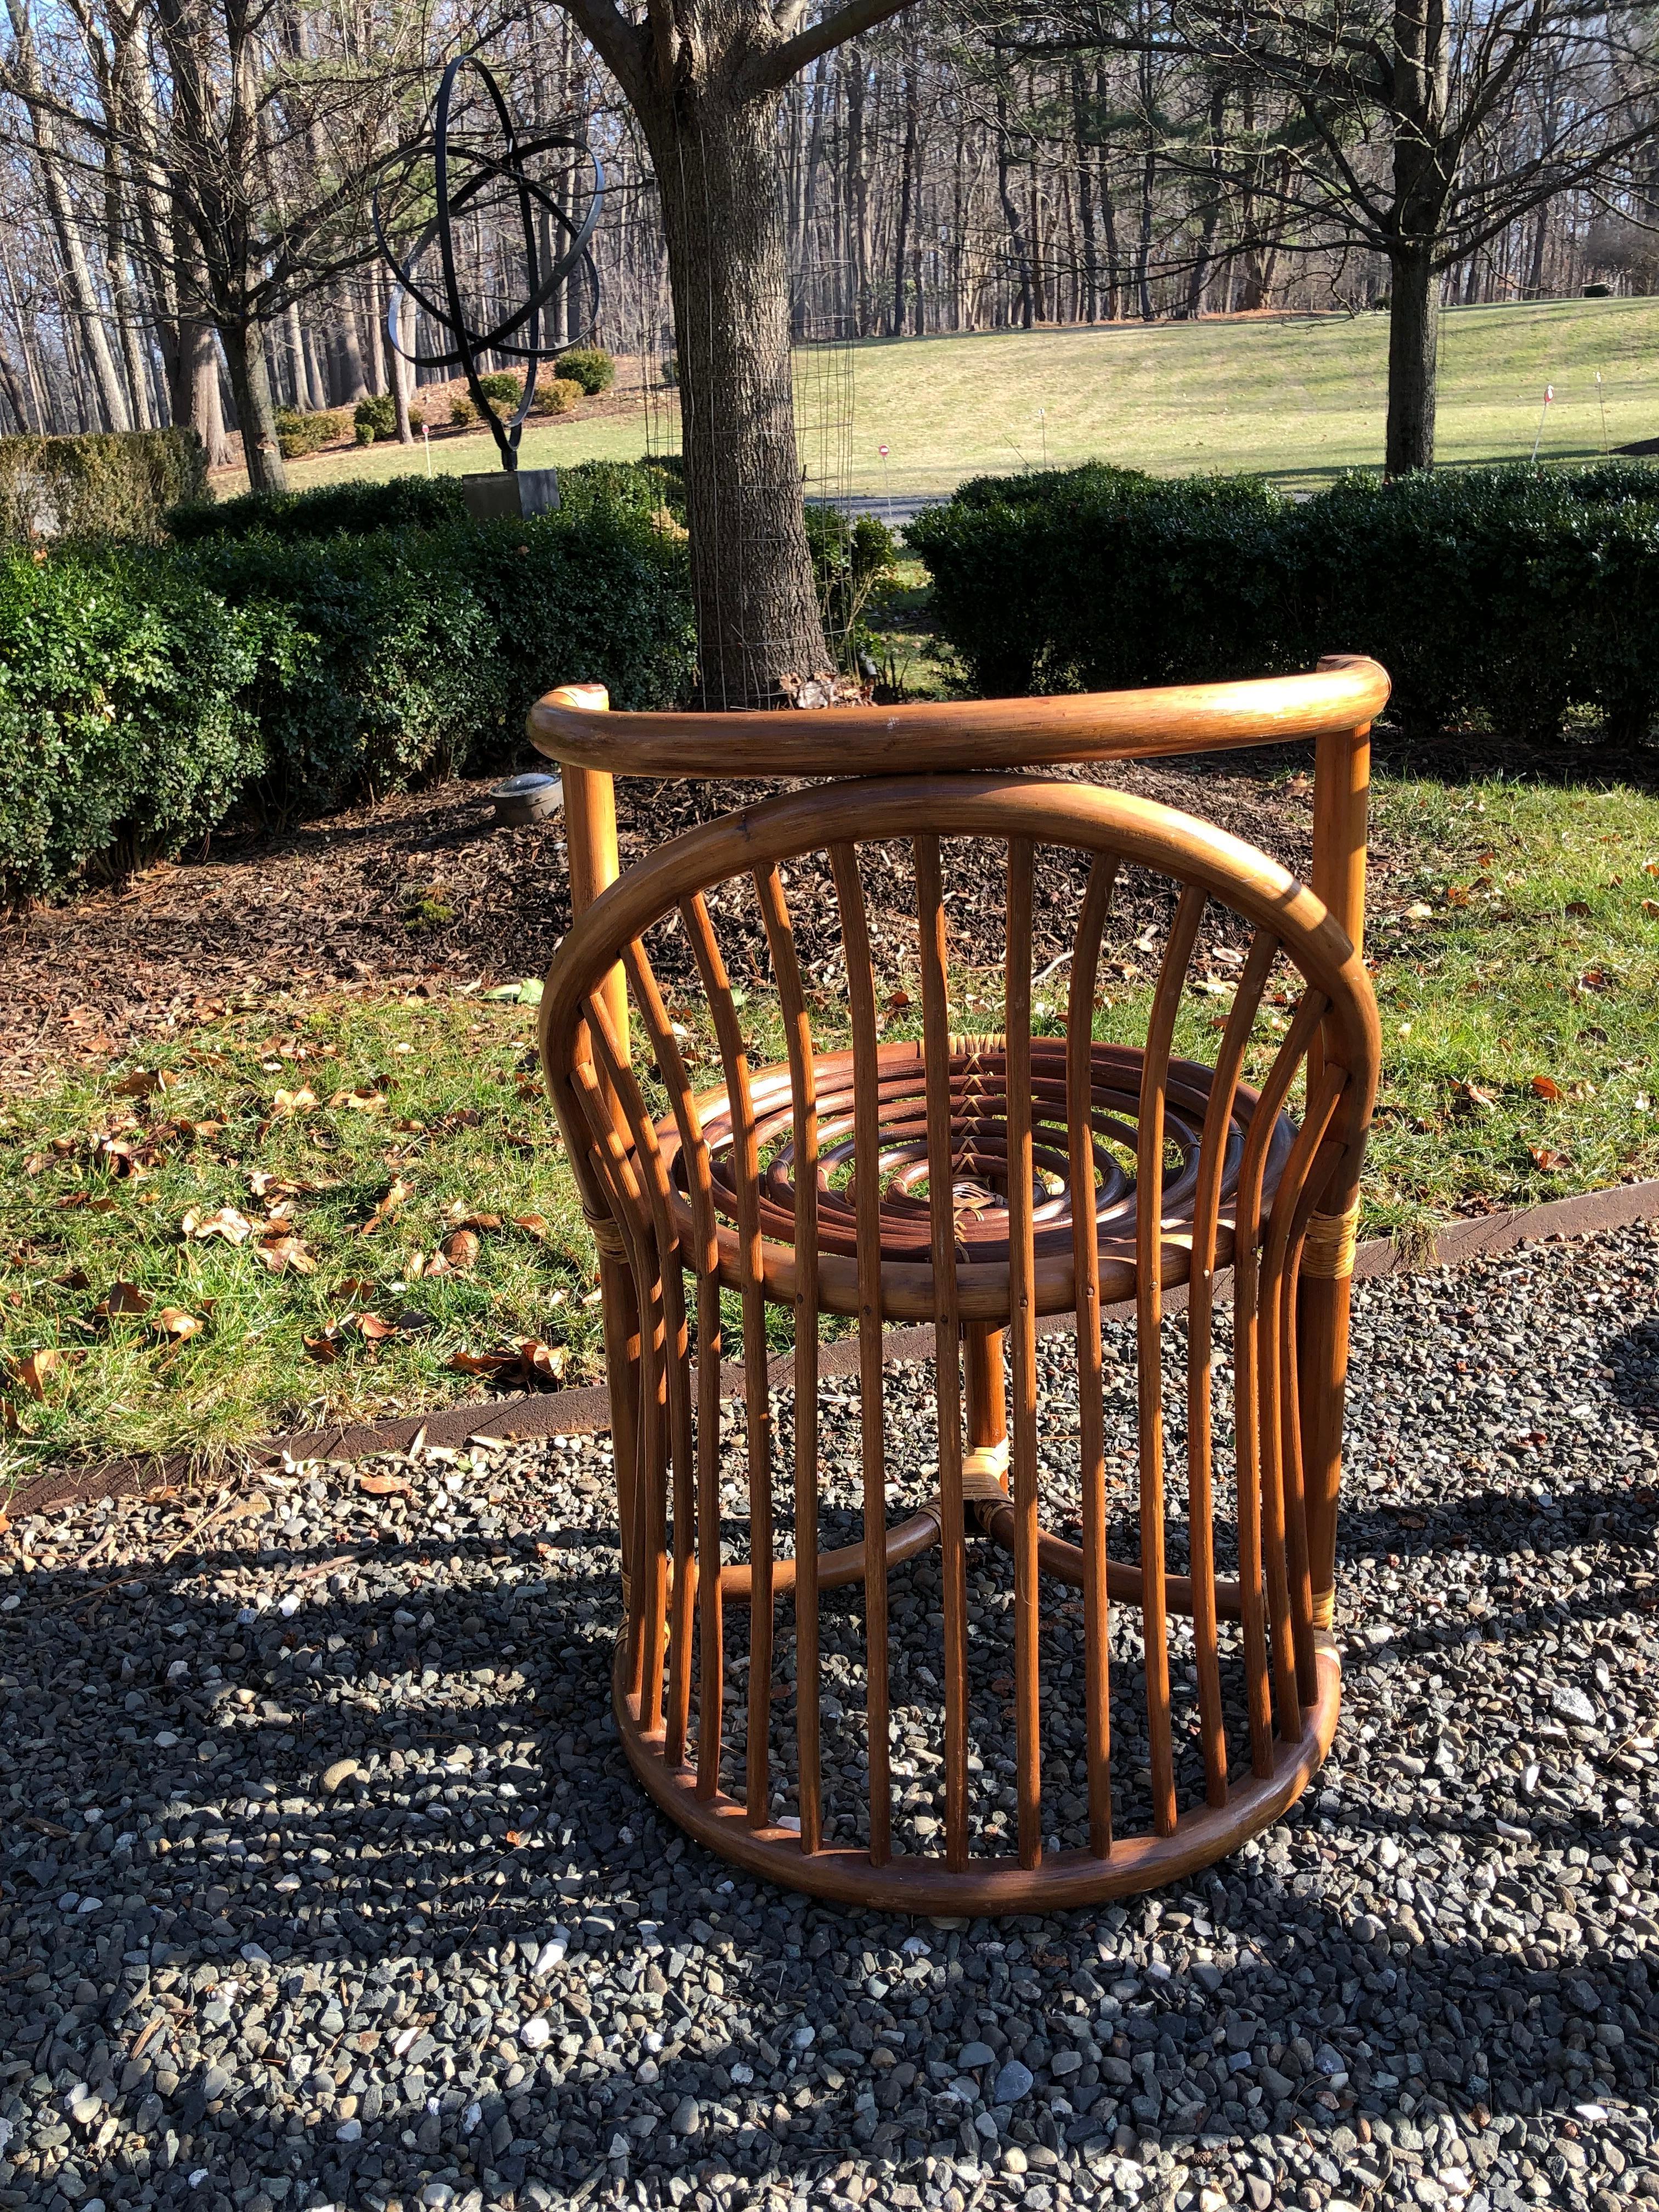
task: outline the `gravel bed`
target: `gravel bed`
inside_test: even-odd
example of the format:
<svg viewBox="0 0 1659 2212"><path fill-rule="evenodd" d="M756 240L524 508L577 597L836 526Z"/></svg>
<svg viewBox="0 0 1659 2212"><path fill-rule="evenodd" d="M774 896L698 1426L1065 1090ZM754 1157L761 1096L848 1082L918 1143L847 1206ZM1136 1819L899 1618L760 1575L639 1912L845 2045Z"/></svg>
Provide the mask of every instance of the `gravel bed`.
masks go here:
<svg viewBox="0 0 1659 2212"><path fill-rule="evenodd" d="M1653 2088L1659 2072L1659 1236L1645 1226L1360 1288L1339 1619L1347 1677L1334 1757L1286 1823L1191 1884L1102 1911L964 1924L841 1913L733 1875L658 1820L629 1776L607 1714L617 1566L606 1444L586 1438L290 1471L231 1490L71 1508L21 1522L0 1543L0 2205L69 2212L176 2204L207 2212L605 2205L1002 2208L1447 2207L1462 2212L1659 2201ZM924 1712L930 1566L895 1575L902 1816L920 1832L933 1802ZM926 1370L889 1374L898 1491L927 1489ZM1055 1521L1065 1520L1067 1344L1043 1345ZM972 1571L988 1636L1006 1609L1000 1555L976 1545ZM1046 1797L1064 1827L1074 1777L1051 1754ZM995 1709L976 1715L982 1755L1001 1756ZM1061 1736L1066 1673L1044 1668ZM828 1648L858 1628L850 1594Z"/></svg>

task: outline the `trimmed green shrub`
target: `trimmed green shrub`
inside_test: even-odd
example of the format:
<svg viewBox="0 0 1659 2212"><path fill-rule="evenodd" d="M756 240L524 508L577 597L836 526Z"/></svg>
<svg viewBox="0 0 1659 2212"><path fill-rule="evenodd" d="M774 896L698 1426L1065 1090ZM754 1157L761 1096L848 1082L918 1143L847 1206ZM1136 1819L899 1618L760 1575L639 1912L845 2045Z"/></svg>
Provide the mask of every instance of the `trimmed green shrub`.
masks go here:
<svg viewBox="0 0 1659 2212"><path fill-rule="evenodd" d="M353 418L356 442L361 446L394 440L397 435L397 410L395 396L388 393L367 396L356 404ZM411 404L409 419L411 429L419 431L424 425L425 416L419 408Z"/></svg>
<svg viewBox="0 0 1659 2212"><path fill-rule="evenodd" d="M114 870L177 849L220 820L264 761L259 733L247 702L261 659L256 628L213 593L170 548L84 544L64 546L41 559L18 553L0 556L0 887L8 899L51 891L98 860Z"/></svg>
<svg viewBox="0 0 1659 2212"><path fill-rule="evenodd" d="M933 571L935 617L975 688L990 696L1222 679L1307 667L1330 651L1368 652L1390 670L1397 718L1422 733L1470 724L1547 735L1581 709L1616 738L1645 732L1659 712L1659 472L1612 462L1583 470L1500 469L1413 477L1391 484L1356 473L1305 501L1287 501L1252 478L1161 480L1102 466L974 482L910 525L908 541Z"/></svg>
<svg viewBox="0 0 1659 2212"><path fill-rule="evenodd" d="M611 388L615 380L615 362L610 353L601 347L571 347L557 356L556 368L558 377L575 381L587 396L597 396Z"/></svg>
<svg viewBox="0 0 1659 2212"><path fill-rule="evenodd" d="M169 429L63 437L9 436L0 439L0 540L13 542L40 538L107 537L141 539L158 536L165 511L180 502L210 499L203 445L193 429Z"/></svg>
<svg viewBox="0 0 1659 2212"><path fill-rule="evenodd" d="M283 407L274 410L279 450L285 459L301 459L345 437L351 428L351 419L343 410L305 411Z"/></svg>
<svg viewBox="0 0 1659 2212"><path fill-rule="evenodd" d="M683 482L676 460L672 465L647 458L640 462L592 461L559 469L561 511L574 516L587 514L596 507L624 512L646 520L665 511L682 521L684 511Z"/></svg>
<svg viewBox="0 0 1659 2212"><path fill-rule="evenodd" d="M584 515L478 523L465 519L423 531L383 531L357 538L208 539L195 552L195 572L230 605L255 617L264 654L251 700L269 760L259 795L273 812L329 806L363 791L374 795L514 745L530 704L553 684L578 678L605 683L618 707L666 704L687 687L692 647L684 557L630 517L596 507Z"/></svg>
<svg viewBox="0 0 1659 2212"><path fill-rule="evenodd" d="M522 397L524 377L521 373L508 371L489 373L478 380L479 388L486 398L496 406L515 410Z"/></svg>
<svg viewBox="0 0 1659 2212"><path fill-rule="evenodd" d="M211 537L241 538L257 531L283 538L321 538L343 532L360 534L382 529L424 529L464 517L466 510L457 478L404 475L378 483L351 480L299 493L246 494L228 501L173 509L163 518L169 534L181 544Z"/></svg>
<svg viewBox="0 0 1659 2212"><path fill-rule="evenodd" d="M319 535L256 525L152 548L80 546L0 562L0 882L9 895L45 893L100 862L112 866L181 845L245 801L282 818L512 753L532 700L558 682L599 680L620 708L671 706L690 690L695 649L684 550L635 514L594 497L574 513L482 524L453 514L433 525ZM385 494L392 487L337 487Z"/></svg>
<svg viewBox="0 0 1659 2212"><path fill-rule="evenodd" d="M450 420L453 427L467 427L480 422L479 411L471 398L460 393L452 397L450 406Z"/></svg>
<svg viewBox="0 0 1659 2212"><path fill-rule="evenodd" d="M532 412L538 416L563 416L575 412L583 395L583 386L573 380L561 377L548 380L538 380L532 402Z"/></svg>
<svg viewBox="0 0 1659 2212"><path fill-rule="evenodd" d="M897 554L893 535L878 519L866 515L852 520L834 506L813 501L805 507L806 531L825 629L833 639L854 631L876 583L892 570Z"/></svg>

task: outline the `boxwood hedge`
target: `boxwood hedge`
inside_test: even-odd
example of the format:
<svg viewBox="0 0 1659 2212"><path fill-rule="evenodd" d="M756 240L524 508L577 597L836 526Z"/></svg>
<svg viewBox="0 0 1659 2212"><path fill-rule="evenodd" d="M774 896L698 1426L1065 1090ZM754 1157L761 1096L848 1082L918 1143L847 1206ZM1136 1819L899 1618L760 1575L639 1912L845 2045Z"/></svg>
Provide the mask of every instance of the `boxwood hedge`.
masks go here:
<svg viewBox="0 0 1659 2212"><path fill-rule="evenodd" d="M637 514L594 500L571 514L482 524L453 515L432 526L305 535L264 526L154 547L66 543L48 554L0 556L0 888L8 897L50 892L87 870L176 850L242 804L277 819L513 755L531 702L552 684L581 678L606 684L618 708L670 706L690 688L694 645L684 548Z"/></svg>
<svg viewBox="0 0 1659 2212"><path fill-rule="evenodd" d="M1163 480L1103 466L975 481L915 520L908 538L933 574L935 616L975 690L994 696L1236 678L1309 666L1326 652L1369 652L1391 671L1395 714L1420 735L1470 725L1546 738L1574 723L1621 740L1645 733L1659 714L1659 473L1638 464L1612 463L1578 470L1517 467L1421 476L1391 483L1357 473L1299 502L1249 478Z"/></svg>

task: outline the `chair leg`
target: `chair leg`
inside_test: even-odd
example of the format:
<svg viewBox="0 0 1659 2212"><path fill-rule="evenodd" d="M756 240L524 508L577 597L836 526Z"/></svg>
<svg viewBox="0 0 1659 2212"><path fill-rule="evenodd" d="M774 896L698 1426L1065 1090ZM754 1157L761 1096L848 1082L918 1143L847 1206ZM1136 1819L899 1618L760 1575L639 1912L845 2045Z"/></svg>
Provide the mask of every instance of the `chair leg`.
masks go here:
<svg viewBox="0 0 1659 2212"><path fill-rule="evenodd" d="M967 1392L968 1443L970 1449L980 1450L1006 1443L1007 1437L1006 1402L1004 1374L1004 1332L986 1323L970 1322L963 1329Z"/></svg>
<svg viewBox="0 0 1659 2212"><path fill-rule="evenodd" d="M1351 1278L1310 1279L1304 1273L1298 1291L1297 1347L1301 1440L1315 1627L1328 1630L1333 1623L1338 1509L1348 1351Z"/></svg>
<svg viewBox="0 0 1659 2212"><path fill-rule="evenodd" d="M641 1356L639 1315L631 1272L620 1261L602 1256L599 1264L602 1320L607 1382L612 1414L613 1464L617 1486L618 1523L623 1575L631 1577L635 1563L634 1501L638 1429L637 1398Z"/></svg>

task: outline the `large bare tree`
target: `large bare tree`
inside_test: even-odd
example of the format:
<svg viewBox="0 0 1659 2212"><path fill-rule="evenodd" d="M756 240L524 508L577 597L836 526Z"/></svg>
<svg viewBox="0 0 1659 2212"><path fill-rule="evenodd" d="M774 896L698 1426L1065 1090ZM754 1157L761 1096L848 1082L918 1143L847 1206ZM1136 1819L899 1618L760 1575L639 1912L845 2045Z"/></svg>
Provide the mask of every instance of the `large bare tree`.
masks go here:
<svg viewBox="0 0 1659 2212"><path fill-rule="evenodd" d="M775 704L783 674L824 666L828 654L807 544L794 425L789 286L780 123L782 91L800 70L901 11L909 0L848 0L809 24L803 0L650 0L644 17L634 21L610 0L560 0L616 77L643 131L657 173L674 308L692 568L704 699L716 707Z"/></svg>
<svg viewBox="0 0 1659 2212"><path fill-rule="evenodd" d="M1658 80L1650 9L1592 14L1577 0L1340 0L1328 8L1271 0L1245 9L1234 0L1176 0L1176 18L1188 41L1283 96L1283 167L1267 191L1281 224L1289 220L1321 244L1339 238L1385 257L1391 281L1385 471L1394 477L1433 466L1440 295L1445 271L1554 199L1586 186L1613 184L1653 139Z"/></svg>

